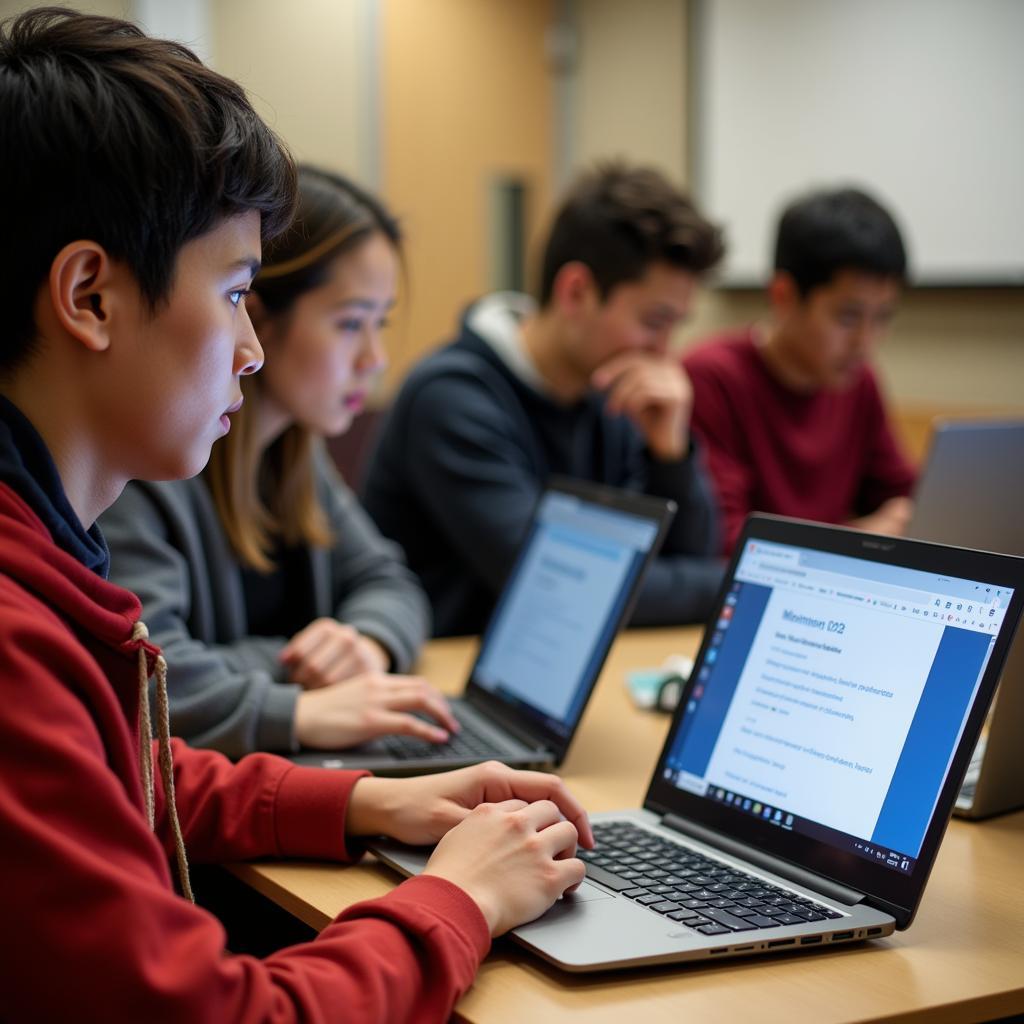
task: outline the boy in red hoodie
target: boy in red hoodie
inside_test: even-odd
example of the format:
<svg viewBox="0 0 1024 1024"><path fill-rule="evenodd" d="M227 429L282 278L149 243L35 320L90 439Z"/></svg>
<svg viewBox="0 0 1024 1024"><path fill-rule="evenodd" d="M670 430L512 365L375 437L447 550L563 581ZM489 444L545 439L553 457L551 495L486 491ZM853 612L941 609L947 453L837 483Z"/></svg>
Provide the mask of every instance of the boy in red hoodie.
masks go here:
<svg viewBox="0 0 1024 1024"><path fill-rule="evenodd" d="M5 314L0 344L0 865L4 881L0 973L4 1019L135 1021L443 1020L470 983L492 936L537 915L584 876L574 844L593 845L585 813L555 777L490 765L423 779L391 780L298 767L268 755L254 755L235 765L167 738L164 658L148 640L137 598L105 581L108 553L94 522L130 478L175 478L199 472L239 401L238 376L258 370L263 356L241 301L259 264L261 240L288 224L295 177L291 161L237 88L175 44L149 39L128 23L43 8L0 26L0 195L5 206L0 241L0 296ZM381 898L346 909L316 940L262 959L225 955L223 930L215 919L175 892L169 859L185 896L190 895L186 852L196 862L289 856L346 860L358 855L358 837L382 833L410 842L439 842L426 873ZM156 675L158 744L150 744L149 675Z"/></svg>

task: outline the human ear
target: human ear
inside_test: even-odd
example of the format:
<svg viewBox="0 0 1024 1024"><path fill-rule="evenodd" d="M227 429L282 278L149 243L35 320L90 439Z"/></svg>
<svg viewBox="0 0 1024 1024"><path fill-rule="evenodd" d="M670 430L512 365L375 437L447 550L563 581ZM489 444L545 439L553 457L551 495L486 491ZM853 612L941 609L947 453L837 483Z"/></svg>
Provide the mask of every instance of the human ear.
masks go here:
<svg viewBox="0 0 1024 1024"><path fill-rule="evenodd" d="M795 281L790 273L783 271L776 271L769 284L768 293L771 306L780 320L784 319L793 313L801 303L801 297Z"/></svg>
<svg viewBox="0 0 1024 1024"><path fill-rule="evenodd" d="M570 261L562 266L557 272L553 283L552 294L557 305L563 312L573 314L589 309L599 297L593 275L589 267L581 261Z"/></svg>
<svg viewBox="0 0 1024 1024"><path fill-rule="evenodd" d="M56 320L68 334L91 351L99 352L108 349L111 340L110 319L113 303L113 278L111 262L104 248L95 241L82 240L68 243L52 261L48 282L49 297Z"/></svg>

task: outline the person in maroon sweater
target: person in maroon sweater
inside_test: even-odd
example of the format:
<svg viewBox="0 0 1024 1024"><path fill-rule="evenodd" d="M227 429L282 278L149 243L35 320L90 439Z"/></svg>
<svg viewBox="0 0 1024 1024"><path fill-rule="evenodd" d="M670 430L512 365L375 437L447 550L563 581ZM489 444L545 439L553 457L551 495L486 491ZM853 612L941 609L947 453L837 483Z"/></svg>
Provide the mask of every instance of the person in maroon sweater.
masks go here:
<svg viewBox="0 0 1024 1024"><path fill-rule="evenodd" d="M0 26L0 185L4 230L0 238L0 543L0 989L3 1020L158 1021L169 1022L446 1020L496 935L541 913L585 875L575 843L594 844L585 813L556 777L491 764L427 778L394 780L303 767L260 753L233 764L219 754L189 748L168 736L166 676L172 669L149 639L136 597L105 579L110 557L94 521L130 478L174 479L199 472L239 403L239 377L258 370L263 355L242 302L260 260L261 236L272 237L290 221L295 191L294 164L235 84L208 70L185 47L147 38L130 23L43 7ZM424 876L403 883L387 896L348 908L315 939L261 959L228 953L219 921L192 902L186 851L199 864L268 856L351 860L359 856L361 837L380 834L436 846ZM156 707L150 711L150 675L155 676Z"/></svg>
<svg viewBox="0 0 1024 1024"><path fill-rule="evenodd" d="M897 226L887 211L862 191L847 189L813 193L791 204L780 219L775 256L775 270L768 290L772 321L717 335L687 352L682 360L694 391L693 428L702 440L720 503L725 553L731 552L749 512L760 511L858 527L876 533L901 534L909 519L915 472L895 439L870 359L894 313L906 273L906 253Z"/></svg>

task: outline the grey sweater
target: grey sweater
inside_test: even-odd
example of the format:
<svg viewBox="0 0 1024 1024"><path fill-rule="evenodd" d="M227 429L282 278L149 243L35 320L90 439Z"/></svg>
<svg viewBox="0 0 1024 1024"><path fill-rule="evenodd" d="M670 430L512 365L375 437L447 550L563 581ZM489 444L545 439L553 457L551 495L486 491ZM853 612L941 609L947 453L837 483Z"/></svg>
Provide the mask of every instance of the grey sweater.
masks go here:
<svg viewBox="0 0 1024 1024"><path fill-rule="evenodd" d="M201 478L169 483L132 483L99 522L111 550L110 579L139 596L151 638L164 649L169 666L171 731L196 746L217 749L234 758L256 750L295 751L294 718L300 687L289 683L277 657L289 638L248 636L242 572L222 526L206 484ZM408 671L430 629L427 601L396 545L384 540L321 451L317 463L317 489L335 542L331 548L308 550L316 617L333 616L379 641L392 655L394 671Z"/></svg>

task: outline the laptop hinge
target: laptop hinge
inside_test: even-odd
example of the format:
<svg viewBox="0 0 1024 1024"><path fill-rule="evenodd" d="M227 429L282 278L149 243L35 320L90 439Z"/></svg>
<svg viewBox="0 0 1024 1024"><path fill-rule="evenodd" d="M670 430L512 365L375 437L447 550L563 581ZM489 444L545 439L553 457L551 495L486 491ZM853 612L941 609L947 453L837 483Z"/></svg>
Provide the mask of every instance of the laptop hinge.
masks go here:
<svg viewBox="0 0 1024 1024"><path fill-rule="evenodd" d="M669 814L664 816L661 823L670 828L772 872L795 883L817 891L830 898L849 906L859 904L865 900L865 895L834 881L830 880L714 831L682 818Z"/></svg>
<svg viewBox="0 0 1024 1024"><path fill-rule="evenodd" d="M482 717L493 727L508 734L516 740L525 748L531 750L547 750L547 745L539 741L535 735L531 735L518 723L507 718L499 718L487 702L476 698L472 691L468 691L462 698L476 713Z"/></svg>

